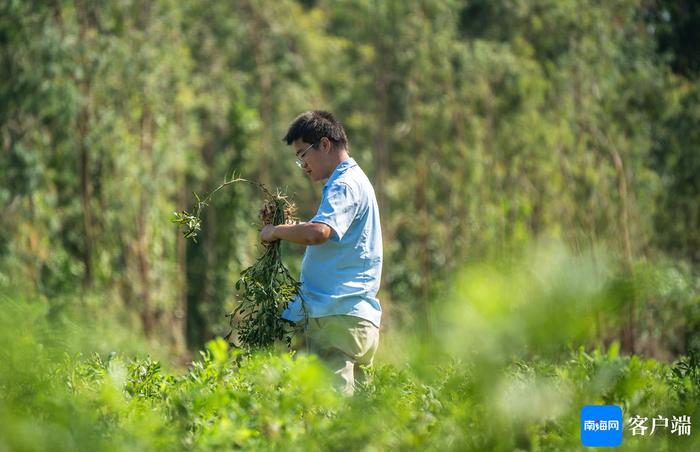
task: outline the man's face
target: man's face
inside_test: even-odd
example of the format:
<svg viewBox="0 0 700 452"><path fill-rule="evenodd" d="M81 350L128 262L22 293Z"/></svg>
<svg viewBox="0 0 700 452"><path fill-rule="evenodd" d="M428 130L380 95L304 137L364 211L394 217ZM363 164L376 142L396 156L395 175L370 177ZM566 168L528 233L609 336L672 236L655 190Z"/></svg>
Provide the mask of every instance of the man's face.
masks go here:
<svg viewBox="0 0 700 452"><path fill-rule="evenodd" d="M292 146L295 152L298 161L302 170L314 181L318 181L329 177L325 174L323 152L320 145L314 146L310 143L306 143L300 138L292 142Z"/></svg>

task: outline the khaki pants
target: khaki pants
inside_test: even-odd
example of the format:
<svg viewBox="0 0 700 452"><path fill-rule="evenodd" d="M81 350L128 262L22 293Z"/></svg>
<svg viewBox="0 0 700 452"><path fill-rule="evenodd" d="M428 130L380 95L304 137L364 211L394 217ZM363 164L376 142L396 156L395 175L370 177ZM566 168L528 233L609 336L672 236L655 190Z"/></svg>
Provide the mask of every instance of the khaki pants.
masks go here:
<svg viewBox="0 0 700 452"><path fill-rule="evenodd" d="M309 319L305 334L306 344L306 351L317 355L325 365L327 365L336 376L334 386L342 393L350 396L353 392L355 380L364 381L366 377L362 367L371 367L378 345L379 335L379 329L370 322L357 317L345 315L336 315Z"/></svg>

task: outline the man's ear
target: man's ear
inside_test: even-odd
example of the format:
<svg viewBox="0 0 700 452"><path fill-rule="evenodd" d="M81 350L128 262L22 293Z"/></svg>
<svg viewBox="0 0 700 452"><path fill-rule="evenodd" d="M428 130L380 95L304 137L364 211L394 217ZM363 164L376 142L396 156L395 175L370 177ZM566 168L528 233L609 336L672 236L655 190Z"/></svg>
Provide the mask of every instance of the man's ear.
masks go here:
<svg viewBox="0 0 700 452"><path fill-rule="evenodd" d="M332 144L328 138L326 137L322 137L320 140L320 144L323 151L325 152L329 152L332 148Z"/></svg>

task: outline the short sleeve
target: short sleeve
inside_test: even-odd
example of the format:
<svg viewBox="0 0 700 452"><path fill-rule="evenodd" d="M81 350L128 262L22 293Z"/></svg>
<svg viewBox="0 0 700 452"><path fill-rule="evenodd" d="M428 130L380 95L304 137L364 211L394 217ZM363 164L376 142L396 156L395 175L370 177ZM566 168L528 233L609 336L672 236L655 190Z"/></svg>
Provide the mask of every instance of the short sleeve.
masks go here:
<svg viewBox="0 0 700 452"><path fill-rule="evenodd" d="M350 187L344 183L333 183L325 192L316 215L309 221L314 222L323 223L329 226L333 231L331 239L336 241L340 241L348 230L354 220L357 213L359 204Z"/></svg>

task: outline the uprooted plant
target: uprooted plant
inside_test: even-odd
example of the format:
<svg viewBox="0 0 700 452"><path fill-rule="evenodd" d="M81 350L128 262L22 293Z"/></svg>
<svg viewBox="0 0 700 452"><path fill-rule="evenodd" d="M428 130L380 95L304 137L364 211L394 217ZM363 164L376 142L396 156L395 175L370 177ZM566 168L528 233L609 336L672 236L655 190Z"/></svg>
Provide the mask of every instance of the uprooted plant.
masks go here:
<svg viewBox="0 0 700 452"><path fill-rule="evenodd" d="M299 294L299 284L282 262L280 241L263 242L264 250L252 266L242 271L239 279L234 285L239 294L238 306L228 315L231 331L225 338L233 344L247 350L271 347L276 341L284 340L287 346L291 346L291 335L293 331L290 323L281 319L281 314L291 300ZM279 190L272 192L260 183L252 183L262 190L265 202L259 212L260 226L295 223L295 205ZM221 189L236 182L251 182L245 179L232 177L202 198L195 193L197 205L193 213L185 212L174 212L174 216L171 220L182 228L184 237L191 239L195 242L202 225L200 214L203 208L207 206L212 196Z"/></svg>

